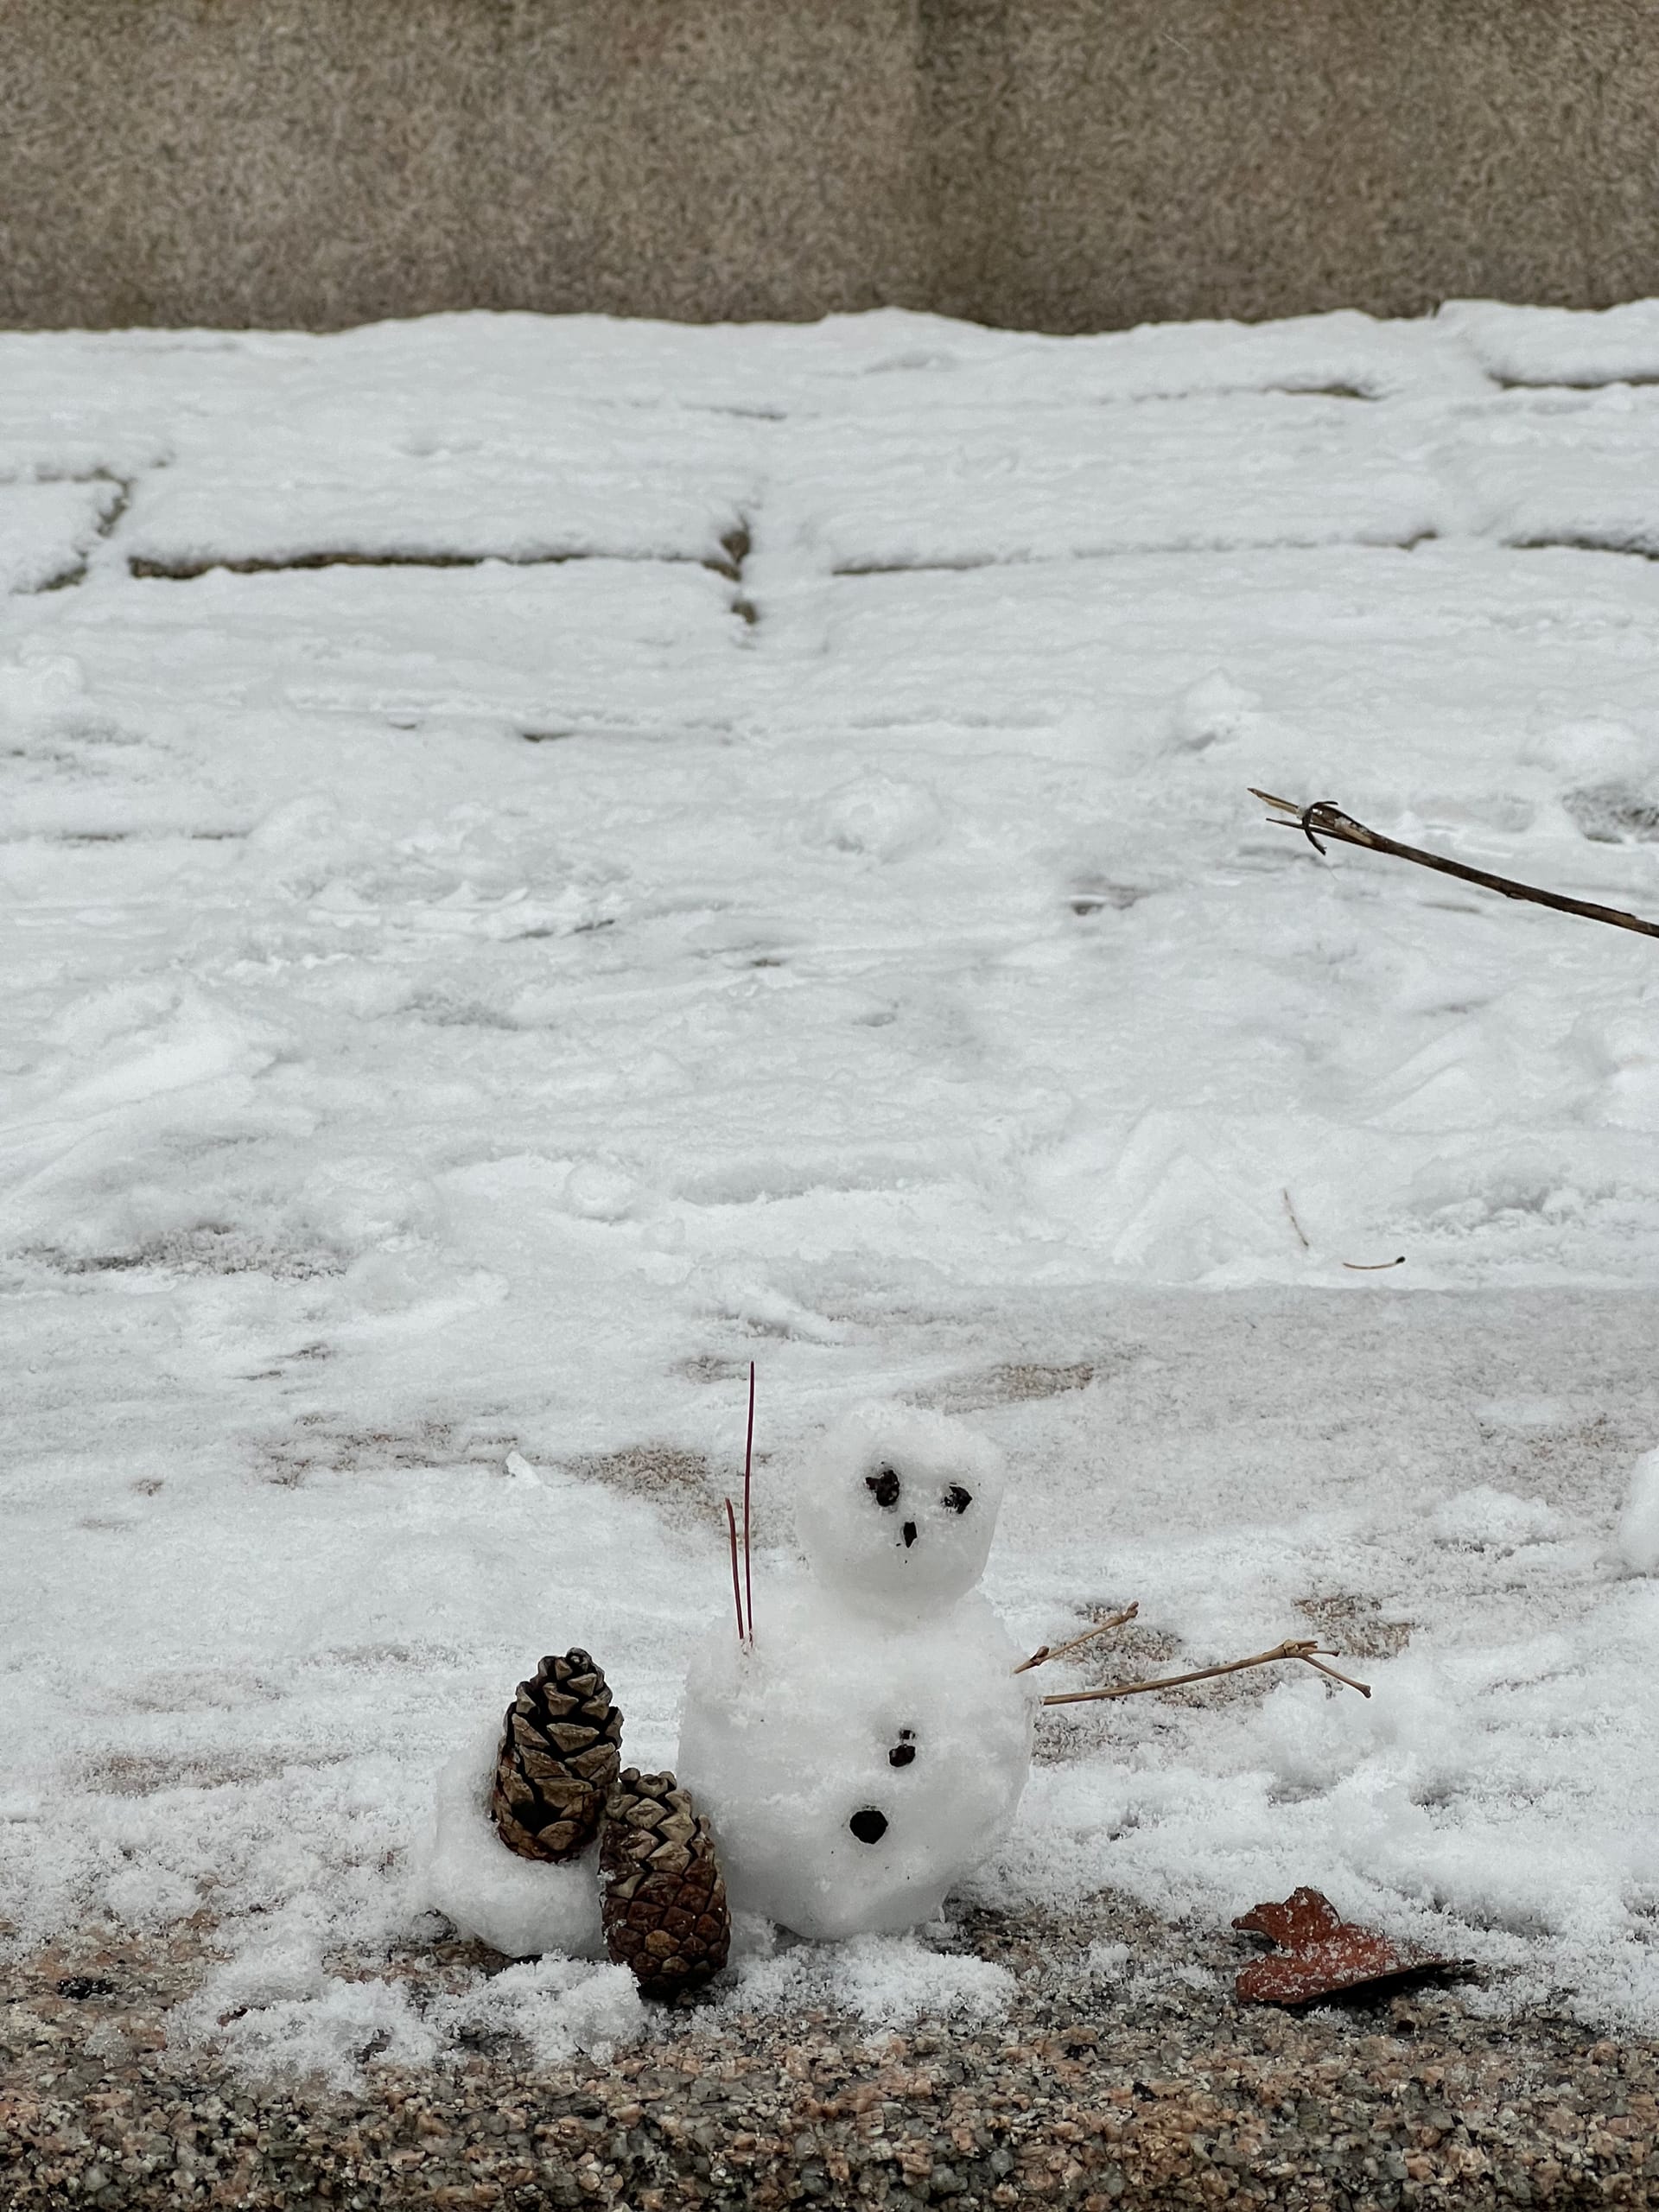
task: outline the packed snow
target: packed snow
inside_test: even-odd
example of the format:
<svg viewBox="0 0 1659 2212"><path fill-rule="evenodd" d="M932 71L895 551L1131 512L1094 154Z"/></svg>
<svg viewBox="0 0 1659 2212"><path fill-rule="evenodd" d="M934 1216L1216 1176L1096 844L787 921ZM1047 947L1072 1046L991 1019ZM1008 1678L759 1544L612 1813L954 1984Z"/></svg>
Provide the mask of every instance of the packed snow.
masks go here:
<svg viewBox="0 0 1659 2212"><path fill-rule="evenodd" d="M926 1409L860 1407L808 1453L795 1482L797 1529L806 1572L753 1590L745 1561L745 1637L722 1624L696 1650L688 1675L676 1771L711 1820L733 1904L809 1938L905 1931L941 1916L948 1897L1007 1836L1028 1776L1038 1689L1006 1630L976 1587L988 1559L1005 1478L1001 1455L974 1431Z"/></svg>
<svg viewBox="0 0 1659 2212"><path fill-rule="evenodd" d="M477 1937L511 1959L522 1959L551 1954L570 1958L603 1958L607 1952L601 1921L599 1851L596 1840L572 1861L531 1860L505 1848L488 1810L502 1729L499 1719L492 1713L450 1758L437 1777L430 1822L412 1854L414 1898L443 1914L463 1934Z"/></svg>
<svg viewBox="0 0 1659 2212"><path fill-rule="evenodd" d="M1618 1527L1618 1553L1624 1565L1634 1574L1659 1577L1659 1450L1643 1455L1632 1472L1630 1494Z"/></svg>
<svg viewBox="0 0 1659 2212"><path fill-rule="evenodd" d="M1004 1457L983 1436L937 1412L902 1407L861 1406L811 1446L795 1477L793 1497L797 1537L814 1586L850 1616L884 1618L906 1627L924 1619L949 1618L949 1609L981 1583L1007 1483Z"/></svg>
<svg viewBox="0 0 1659 2212"><path fill-rule="evenodd" d="M1382 832L1583 898L1659 915L1659 302L1587 315L1464 303L1410 325L1354 315L1050 340L890 312L791 328L463 316L321 337L181 332L0 337L0 724L5 932L0 1252L10 1358L1 1427L0 1914L16 1946L103 1913L141 1930L207 1915L224 1959L174 2025L257 2066L434 2058L486 2023L550 2055L658 2031L571 1897L569 1946L420 2008L374 1959L442 1925L429 1910L435 1790L467 1793L480 1743L542 1653L582 1643L605 1664L641 1768L672 1763L687 1662L731 1618L721 1499L741 1471L747 1363L759 1363L758 1591L788 1582L791 1471L853 1404L893 1398L965 1420L1009 1465L984 1597L1026 1651L1134 1599L1156 1664L1197 1666L1316 1629L1374 1686L1369 1703L1306 1674L1039 1717L1038 1762L1007 1839L960 1895L1064 1916L1107 1886L1208 1927L1306 1881L1355 1917L1481 1962L1470 2003L1659 2030L1659 1620L1650 1452L1659 1444L1659 990L1651 943L1268 826L1245 786L1339 803ZM798 1943L749 1914L720 2004L843 2003L878 2023L1005 2004L1007 1974L922 1932Z"/></svg>

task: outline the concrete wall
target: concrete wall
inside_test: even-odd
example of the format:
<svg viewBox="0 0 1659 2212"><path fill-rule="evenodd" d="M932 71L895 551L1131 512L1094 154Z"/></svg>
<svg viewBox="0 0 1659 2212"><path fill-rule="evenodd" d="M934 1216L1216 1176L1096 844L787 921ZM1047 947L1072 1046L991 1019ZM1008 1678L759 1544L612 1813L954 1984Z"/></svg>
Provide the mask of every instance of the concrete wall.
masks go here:
<svg viewBox="0 0 1659 2212"><path fill-rule="evenodd" d="M1659 291L1659 0L939 0L929 68L951 260L939 305L993 321L1069 329L1199 315L1259 317L1344 305L1410 315L1459 295L1589 307Z"/></svg>
<svg viewBox="0 0 1659 2212"><path fill-rule="evenodd" d="M588 309L695 319L804 317L889 302L1060 331L1204 314L1256 317L1347 303L1397 315L1469 293L1587 306L1659 290L1659 0L0 0L0 323L335 325L445 307Z"/></svg>

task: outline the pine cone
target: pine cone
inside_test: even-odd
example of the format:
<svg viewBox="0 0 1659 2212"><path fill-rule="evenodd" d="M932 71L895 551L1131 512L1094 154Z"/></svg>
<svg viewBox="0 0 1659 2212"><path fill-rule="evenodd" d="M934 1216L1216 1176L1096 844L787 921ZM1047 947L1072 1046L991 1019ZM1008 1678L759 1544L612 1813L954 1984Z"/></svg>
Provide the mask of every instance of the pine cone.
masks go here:
<svg viewBox="0 0 1659 2212"><path fill-rule="evenodd" d="M576 1859L594 1839L619 1770L622 1715L613 1706L602 1672L585 1650L577 1648L561 1656L543 1657L535 1677L520 1684L505 1716L490 1805L491 1815L505 1845L522 1857L549 1862Z"/></svg>
<svg viewBox="0 0 1659 2212"><path fill-rule="evenodd" d="M629 1767L623 1770L607 1803L601 1847L601 1908L607 1948L613 1961L629 1966L646 1997L665 1999L705 1983L727 1963L731 1929L724 1885L707 1818L696 1814L689 1793L677 1787L672 1773L645 1775Z"/></svg>

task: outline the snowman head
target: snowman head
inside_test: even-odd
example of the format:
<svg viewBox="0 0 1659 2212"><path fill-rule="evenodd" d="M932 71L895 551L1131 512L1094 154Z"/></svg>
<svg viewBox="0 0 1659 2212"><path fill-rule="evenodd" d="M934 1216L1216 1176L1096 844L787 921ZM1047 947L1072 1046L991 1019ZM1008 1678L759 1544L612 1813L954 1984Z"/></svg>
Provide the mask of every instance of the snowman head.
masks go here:
<svg viewBox="0 0 1659 2212"><path fill-rule="evenodd" d="M810 1566L820 1584L864 1610L894 1619L952 1604L978 1582L985 1566L1007 1479L1001 1454L987 1439L938 1414L899 1406L869 1404L855 1410L819 1440L801 1466L797 1497L797 1527Z"/></svg>

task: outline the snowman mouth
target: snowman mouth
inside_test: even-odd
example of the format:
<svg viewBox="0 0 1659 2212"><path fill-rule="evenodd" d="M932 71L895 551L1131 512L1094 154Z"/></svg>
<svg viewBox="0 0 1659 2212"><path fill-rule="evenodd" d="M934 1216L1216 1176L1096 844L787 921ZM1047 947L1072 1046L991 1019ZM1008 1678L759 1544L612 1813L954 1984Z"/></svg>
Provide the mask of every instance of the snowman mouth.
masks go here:
<svg viewBox="0 0 1659 2212"><path fill-rule="evenodd" d="M906 1548L910 1548L917 1541L918 1530L915 1522L906 1522L902 1528L902 1537Z"/></svg>

